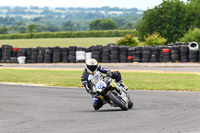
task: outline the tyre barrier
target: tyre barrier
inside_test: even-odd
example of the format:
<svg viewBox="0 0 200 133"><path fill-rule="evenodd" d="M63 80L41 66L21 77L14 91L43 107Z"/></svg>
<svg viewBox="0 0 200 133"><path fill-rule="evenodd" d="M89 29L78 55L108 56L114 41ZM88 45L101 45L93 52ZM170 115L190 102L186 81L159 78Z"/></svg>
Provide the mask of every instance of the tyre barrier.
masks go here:
<svg viewBox="0 0 200 133"><path fill-rule="evenodd" d="M110 46L104 46L103 49L101 57L103 63L109 63L110 61L110 53L111 49L110 51Z"/></svg>
<svg viewBox="0 0 200 133"><path fill-rule="evenodd" d="M92 48L92 58L96 59L98 62L101 62L101 55L103 50L103 46L101 45L97 45L93 47Z"/></svg>
<svg viewBox="0 0 200 133"><path fill-rule="evenodd" d="M105 46L100 45L92 46L88 48L72 46L68 47L64 47L62 48L58 46L54 47L49 47L23 48L19 48L8 45L3 45L0 49L0 63L19 63L17 59L24 56L26 57L26 63L57 63L61 62L66 63L83 63L87 60L91 58L95 58L98 62L107 63L121 63L144 62L174 62L200 62L200 52L199 45L194 42L190 43L179 43L172 45L156 46L158 47L152 46L141 46L137 47L117 46L113 44L109 44Z"/></svg>
<svg viewBox="0 0 200 133"><path fill-rule="evenodd" d="M76 62L80 63L84 63L86 59L86 48L82 47L78 47L80 48L77 48L76 55Z"/></svg>
<svg viewBox="0 0 200 133"><path fill-rule="evenodd" d="M188 48L189 46L189 50L196 51L198 51L199 47L198 43L194 42L193 42L189 43L189 44Z"/></svg>
<svg viewBox="0 0 200 133"><path fill-rule="evenodd" d="M48 48L45 49L44 59L44 63L52 63L53 52L53 48L48 47Z"/></svg>
<svg viewBox="0 0 200 133"><path fill-rule="evenodd" d="M142 58L141 62L150 62L151 54L151 47L142 47Z"/></svg>
<svg viewBox="0 0 200 133"><path fill-rule="evenodd" d="M86 49L86 52L85 59L86 57L85 61L92 58L92 50L93 46L90 47Z"/></svg>

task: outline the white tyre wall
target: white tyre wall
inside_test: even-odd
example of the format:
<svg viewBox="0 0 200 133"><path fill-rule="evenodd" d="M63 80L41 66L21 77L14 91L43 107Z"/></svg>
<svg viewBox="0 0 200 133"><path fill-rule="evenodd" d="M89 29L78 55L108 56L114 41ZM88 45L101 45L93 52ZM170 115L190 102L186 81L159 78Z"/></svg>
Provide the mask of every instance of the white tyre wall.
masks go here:
<svg viewBox="0 0 200 133"><path fill-rule="evenodd" d="M90 60L92 56L92 52L86 52L86 62L89 58Z"/></svg>
<svg viewBox="0 0 200 133"><path fill-rule="evenodd" d="M197 42L192 42L190 43L189 44L189 50L197 51L199 48L199 46Z"/></svg>
<svg viewBox="0 0 200 133"><path fill-rule="evenodd" d="M76 61L82 61L86 59L86 55L85 51L76 51Z"/></svg>

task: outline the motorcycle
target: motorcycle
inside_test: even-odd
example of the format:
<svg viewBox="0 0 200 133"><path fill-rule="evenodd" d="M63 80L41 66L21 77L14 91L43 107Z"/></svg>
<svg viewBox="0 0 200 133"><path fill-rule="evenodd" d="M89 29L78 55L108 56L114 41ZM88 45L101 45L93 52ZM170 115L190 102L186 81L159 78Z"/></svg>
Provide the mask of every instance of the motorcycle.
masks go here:
<svg viewBox="0 0 200 133"><path fill-rule="evenodd" d="M107 103L114 107L119 107L123 110L127 110L132 108L133 107L133 103L130 98L127 91L117 82L115 80L108 76L103 76L101 72L100 73L99 71L94 74L95 75L91 74L88 76L88 80L91 81L91 84L93 88L93 93L96 94L99 99L105 104Z"/></svg>

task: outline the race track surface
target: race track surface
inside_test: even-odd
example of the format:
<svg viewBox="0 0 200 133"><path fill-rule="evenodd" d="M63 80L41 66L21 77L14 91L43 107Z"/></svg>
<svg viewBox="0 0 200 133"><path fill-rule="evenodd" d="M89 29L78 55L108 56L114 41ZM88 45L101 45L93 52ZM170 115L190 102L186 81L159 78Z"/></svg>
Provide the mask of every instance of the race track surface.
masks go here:
<svg viewBox="0 0 200 133"><path fill-rule="evenodd" d="M122 111L118 108L114 108L104 104L104 107L98 111L94 111L92 105L92 99L83 88L70 88L50 87L11 85L0 84L0 133L91 133L95 132L108 133L178 133L200 133L200 92L187 92L153 91L129 91L130 95L135 104L134 108L128 111Z"/></svg>

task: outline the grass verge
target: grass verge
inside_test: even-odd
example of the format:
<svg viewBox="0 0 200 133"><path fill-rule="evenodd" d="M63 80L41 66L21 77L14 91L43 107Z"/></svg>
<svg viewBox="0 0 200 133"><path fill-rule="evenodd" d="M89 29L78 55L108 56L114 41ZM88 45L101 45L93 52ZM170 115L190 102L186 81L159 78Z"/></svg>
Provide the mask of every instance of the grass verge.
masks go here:
<svg viewBox="0 0 200 133"><path fill-rule="evenodd" d="M191 74L169 73L158 73L150 72L152 73L146 72L122 72L122 77L125 83L129 88L129 89L146 90L181 90L200 91L200 75L198 74ZM21 70L15 69L0 69L0 82L7 82L37 84L51 86L75 87L82 87L82 85L80 80L81 74L82 76L82 71L78 70L41 70L27 70L19 69Z"/></svg>
<svg viewBox="0 0 200 133"><path fill-rule="evenodd" d="M93 38L57 38L39 39L20 39L4 40L0 40L0 45L7 44L17 47L27 48L30 47L39 47L37 46L44 47L52 47L56 46L65 47L73 46L84 47L88 47L94 45L107 45L109 43L117 43L115 42L121 38L122 37L101 37L95 38L95 37Z"/></svg>

